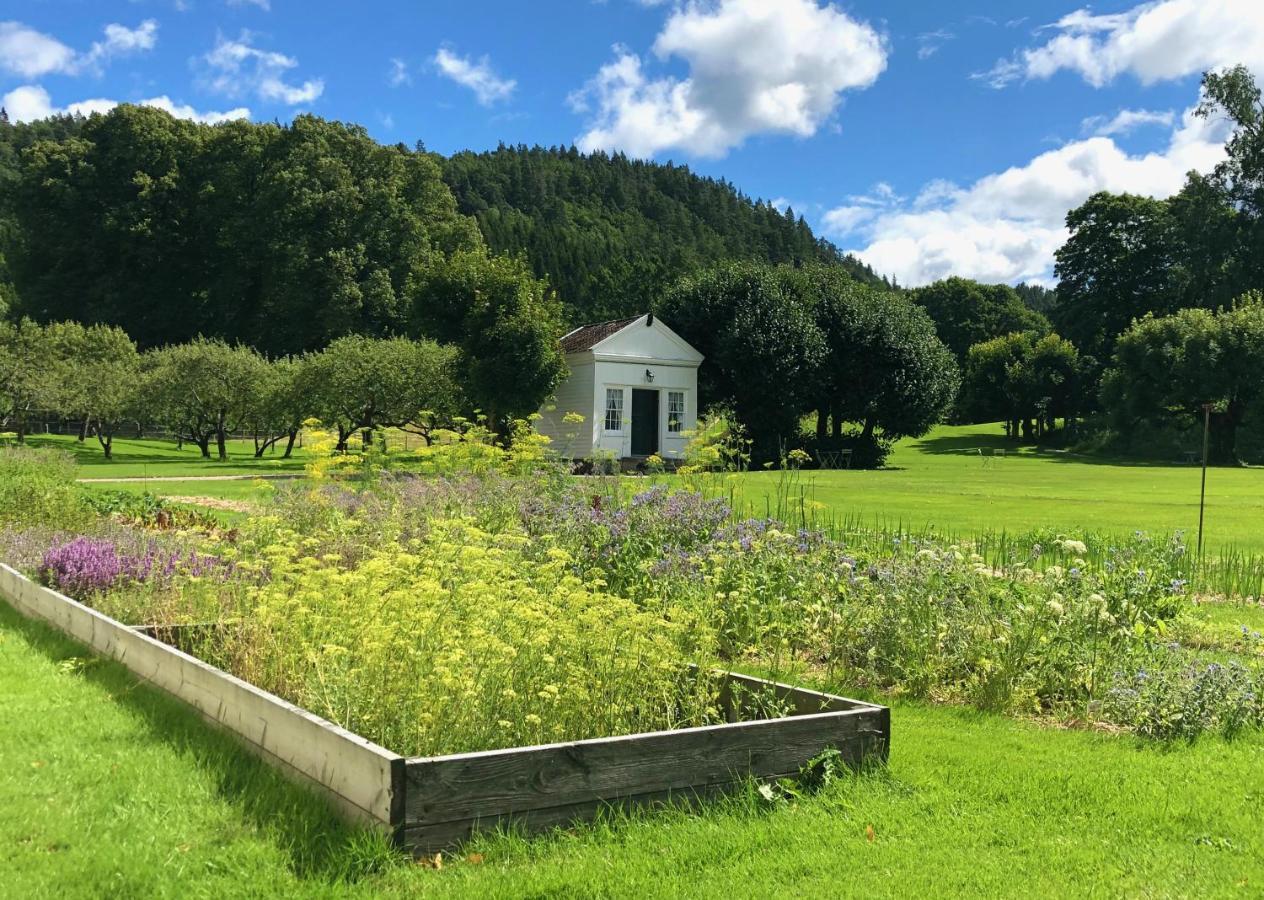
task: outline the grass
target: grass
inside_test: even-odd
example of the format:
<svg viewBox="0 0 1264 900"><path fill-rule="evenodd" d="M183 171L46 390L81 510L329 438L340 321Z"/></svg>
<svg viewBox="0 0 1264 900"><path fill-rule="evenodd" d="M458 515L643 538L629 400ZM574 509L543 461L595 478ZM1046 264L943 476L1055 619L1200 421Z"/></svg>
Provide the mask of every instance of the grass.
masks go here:
<svg viewBox="0 0 1264 900"><path fill-rule="evenodd" d="M822 516L888 526L900 524L916 529L929 525L953 534L1003 530L1014 533L1047 527L1073 534L1094 531L1126 533L1139 529L1161 534L1183 529L1191 542L1196 538L1201 468L1192 465L1139 463L1125 459L1017 449L1006 441L999 425L939 426L926 437L898 442L885 469L876 471L804 471L794 492L823 505ZM1214 553L1234 548L1253 554L1264 553L1264 468L1216 468L1209 470L1207 484L1206 542ZM735 482L735 500L758 514L777 509L776 492L784 477L778 472L751 472ZM998 449L1006 450L1004 457L990 455Z"/></svg>
<svg viewBox="0 0 1264 900"><path fill-rule="evenodd" d="M1264 837L1257 814L1264 797L1264 736L1256 734L1228 743L1215 739L1163 749L1118 736L1061 730L955 709L901 704L894 709L894 746L890 770L842 780L816 796L769 811L746 797L696 813L662 812L590 826L529 842L512 836L491 836L466 849L476 861L452 860L439 872L391 856L368 834L341 826L321 800L279 778L182 705L136 682L119 665L86 657L84 649L0 605L0 877L9 896L513 896L1151 896L1246 896L1264 891Z"/></svg>
<svg viewBox="0 0 1264 900"><path fill-rule="evenodd" d="M993 531L1023 532L1043 526L1074 533L1097 531L1124 533L1139 529L1161 534L1184 529L1192 542L1197 529L1200 468L1191 465L1144 462L1109 456L1043 452L1007 443L999 425L939 426L924 438L899 441L884 471L809 471L801 474L793 493L823 506L816 515L866 525L905 526L916 530L931 526L953 534ZM118 439L113 460L105 460L96 442L78 443L72 436L31 436L30 444L56 446L74 453L83 478L165 477L278 473L301 474L307 457L301 448L290 461L275 454L256 461L249 441L231 442L229 461L203 460L191 444L178 451L170 441ZM1237 553L1264 554L1264 468L1214 468L1208 475L1206 542L1211 553L1228 559ZM109 485L110 489L145 491L170 496L199 496L248 501L260 497L260 488L248 481ZM731 483L735 500L757 515L777 508L776 493L785 481L781 472L751 472Z"/></svg>
<svg viewBox="0 0 1264 900"><path fill-rule="evenodd" d="M179 450L172 441L116 439L112 459L106 459L98 443L94 439L79 443L73 436L53 435L35 435L27 437L27 444L36 447L55 447L71 453L80 467L80 478L170 478L215 475L248 475L270 473L302 473L307 458L302 449L297 449L290 460L283 459L280 451L255 460L252 442L246 441L230 441L228 445L229 460L202 459L197 446L187 443Z"/></svg>

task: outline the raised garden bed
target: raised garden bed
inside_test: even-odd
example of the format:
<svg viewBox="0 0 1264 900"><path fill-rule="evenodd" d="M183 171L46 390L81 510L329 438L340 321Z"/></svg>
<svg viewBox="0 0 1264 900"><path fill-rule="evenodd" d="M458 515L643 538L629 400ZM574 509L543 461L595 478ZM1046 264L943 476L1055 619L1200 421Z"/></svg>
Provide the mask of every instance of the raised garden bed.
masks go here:
<svg viewBox="0 0 1264 900"><path fill-rule="evenodd" d="M179 628L132 628L32 581L0 563L0 596L24 616L43 620L194 707L207 718L234 733L263 758L323 792L351 817L386 827L400 846L419 854L445 849L480 828L512 823L535 830L587 819L604 806L649 804L703 797L724 791L750 777L768 778L792 775L826 748L837 749L846 763L857 765L866 758L885 759L891 738L888 708L727 672L720 700L728 722L709 726L544 745L429 757L405 758L222 671L177 648ZM741 721L747 697L757 697L782 715Z"/></svg>

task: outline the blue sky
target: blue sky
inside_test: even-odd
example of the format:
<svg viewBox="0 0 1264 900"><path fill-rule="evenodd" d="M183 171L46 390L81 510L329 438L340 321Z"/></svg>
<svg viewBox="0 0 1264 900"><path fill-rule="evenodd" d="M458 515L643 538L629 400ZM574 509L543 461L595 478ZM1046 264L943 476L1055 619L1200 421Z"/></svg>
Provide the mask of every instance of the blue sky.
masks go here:
<svg viewBox="0 0 1264 900"><path fill-rule="evenodd" d="M726 177L749 195L793 204L819 231L905 284L958 274L994 281L1051 280L1052 252L1063 238L1062 217L1094 190L1128 190L1162 196L1179 189L1185 170L1214 166L1224 139L1224 125L1190 119L1202 70L1241 61L1264 74L1264 3L1259 0L1170 0L1101 2L1088 9L1074 2L824 2L820 0L463 0L325 0L0 0L0 95L14 118L107 108L112 102L150 102L187 117L281 119L303 111L361 123L380 141L417 141L444 153L508 143L577 144L688 164L698 172Z"/></svg>

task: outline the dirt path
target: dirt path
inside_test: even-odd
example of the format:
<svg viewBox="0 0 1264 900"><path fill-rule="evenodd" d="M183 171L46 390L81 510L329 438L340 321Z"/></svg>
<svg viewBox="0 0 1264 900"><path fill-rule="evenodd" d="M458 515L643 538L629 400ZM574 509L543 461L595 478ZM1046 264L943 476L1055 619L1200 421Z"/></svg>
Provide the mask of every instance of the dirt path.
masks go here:
<svg viewBox="0 0 1264 900"><path fill-rule="evenodd" d="M164 500L178 504L193 505L224 511L247 513L254 511L255 507L251 502L203 496L165 496Z"/></svg>

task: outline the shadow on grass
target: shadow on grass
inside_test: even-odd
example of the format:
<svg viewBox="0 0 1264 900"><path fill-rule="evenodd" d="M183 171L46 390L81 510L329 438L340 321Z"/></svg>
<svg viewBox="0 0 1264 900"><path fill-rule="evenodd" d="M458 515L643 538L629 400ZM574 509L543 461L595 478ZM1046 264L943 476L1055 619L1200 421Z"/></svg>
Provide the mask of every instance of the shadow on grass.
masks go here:
<svg viewBox="0 0 1264 900"><path fill-rule="evenodd" d="M279 452L269 452L257 459L248 445L235 441L229 443L229 459L221 460L214 456L215 450L212 444L212 458L203 458L195 444L187 443L179 450L173 442L154 439L129 439L121 436L115 440L112 457L108 461L95 437L81 442L70 436L36 434L27 436L25 442L28 447L57 449L72 455L77 463L92 469L101 469L113 466L153 466L155 474L161 474L164 469L182 466L192 466L210 475L220 468L256 467L264 471L290 471L301 472L305 462L296 456L286 460ZM12 446L17 442L10 438L4 441L4 446Z"/></svg>
<svg viewBox="0 0 1264 900"><path fill-rule="evenodd" d="M1088 453L1012 441L1003 435L983 432L974 432L964 435L946 435L921 439L913 446L918 452L967 456L978 455L988 459L995 451L1003 450L1010 456L1038 459L1053 462L1122 467L1186 469L1196 467L1185 458L1178 459L1144 458L1097 452Z"/></svg>
<svg viewBox="0 0 1264 900"><path fill-rule="evenodd" d="M79 669L79 676L108 692L113 700L127 708L157 741L163 742L210 776L219 794L272 843L288 854L291 869L297 877L331 883L349 883L403 860L380 831L348 824L322 796L289 780L246 749L233 736L212 726L189 706L140 680L119 663L102 658L99 664ZM57 662L93 652L43 623L25 618L0 601L0 626L21 637L29 646Z"/></svg>

